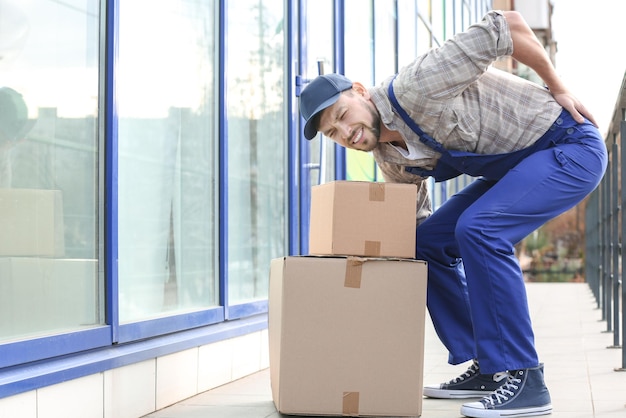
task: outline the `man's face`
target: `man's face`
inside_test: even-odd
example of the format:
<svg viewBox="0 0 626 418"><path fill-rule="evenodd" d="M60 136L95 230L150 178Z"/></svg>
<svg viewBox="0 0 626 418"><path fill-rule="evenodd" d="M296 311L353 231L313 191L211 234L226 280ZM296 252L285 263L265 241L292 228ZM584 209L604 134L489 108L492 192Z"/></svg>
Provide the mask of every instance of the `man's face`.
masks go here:
<svg viewBox="0 0 626 418"><path fill-rule="evenodd" d="M377 146L380 135L380 117L372 102L368 100L369 96L366 91L356 87L342 93L336 103L321 112L318 130L326 136L342 146L356 150L371 151Z"/></svg>

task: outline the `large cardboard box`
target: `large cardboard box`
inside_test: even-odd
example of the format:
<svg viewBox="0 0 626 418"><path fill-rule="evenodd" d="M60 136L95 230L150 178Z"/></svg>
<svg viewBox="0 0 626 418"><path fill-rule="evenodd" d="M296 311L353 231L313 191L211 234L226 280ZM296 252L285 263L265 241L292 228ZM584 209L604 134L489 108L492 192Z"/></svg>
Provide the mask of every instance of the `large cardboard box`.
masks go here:
<svg viewBox="0 0 626 418"><path fill-rule="evenodd" d="M64 242L64 229L62 195L60 190L14 189L0 189L0 256L27 256L62 257L65 251Z"/></svg>
<svg viewBox="0 0 626 418"><path fill-rule="evenodd" d="M286 414L307 415L387 416L421 416L423 375L423 350L427 270L424 261L344 257L305 257L274 258L271 263L269 305L269 333L270 371L273 400L279 412Z"/></svg>
<svg viewBox="0 0 626 418"><path fill-rule="evenodd" d="M356 181L336 181L312 187L309 245L309 253L316 255L353 255L377 257L415 258L416 204L417 186L412 184L381 183Z"/></svg>

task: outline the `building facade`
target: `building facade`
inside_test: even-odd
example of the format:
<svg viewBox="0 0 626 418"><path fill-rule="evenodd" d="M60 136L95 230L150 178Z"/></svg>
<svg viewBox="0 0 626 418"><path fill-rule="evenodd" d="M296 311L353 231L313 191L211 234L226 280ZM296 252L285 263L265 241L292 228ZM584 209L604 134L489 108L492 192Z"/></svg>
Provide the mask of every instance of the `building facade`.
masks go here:
<svg viewBox="0 0 626 418"><path fill-rule="evenodd" d="M366 85L376 85L424 51L439 44L481 18L491 7L509 8L486 0L195 0L67 0L0 0L0 417L139 417L191 396L268 367L267 322L269 264L272 258L307 253L310 186L335 179L382 181L371 155L340 149L321 135L310 142L303 138L297 97L307 82L322 72L340 72ZM463 177L430 186L435 207L471 180Z"/></svg>

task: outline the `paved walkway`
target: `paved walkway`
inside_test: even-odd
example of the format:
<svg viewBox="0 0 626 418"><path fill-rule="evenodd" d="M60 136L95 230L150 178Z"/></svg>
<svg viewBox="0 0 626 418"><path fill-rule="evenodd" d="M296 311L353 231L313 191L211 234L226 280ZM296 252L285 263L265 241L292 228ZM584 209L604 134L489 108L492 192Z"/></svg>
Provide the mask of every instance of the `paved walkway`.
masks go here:
<svg viewBox="0 0 626 418"><path fill-rule="evenodd" d="M536 334L537 346L541 361L545 363L545 378L551 393L554 410L552 418L626 418L626 372L618 372L613 369L621 367L621 349L608 348L613 342L613 334L604 332L606 325L587 285L571 283L532 283L527 285L531 312ZM228 418L279 418L284 416L276 411L271 398L269 371L264 370L248 377L204 393L147 416L151 418L198 418L205 417ZM425 341L425 383L436 383L448 380L466 370L466 365L452 366L447 364L447 353L437 338L428 320ZM424 399L422 418L450 418L460 417L459 410L463 400L446 400Z"/></svg>

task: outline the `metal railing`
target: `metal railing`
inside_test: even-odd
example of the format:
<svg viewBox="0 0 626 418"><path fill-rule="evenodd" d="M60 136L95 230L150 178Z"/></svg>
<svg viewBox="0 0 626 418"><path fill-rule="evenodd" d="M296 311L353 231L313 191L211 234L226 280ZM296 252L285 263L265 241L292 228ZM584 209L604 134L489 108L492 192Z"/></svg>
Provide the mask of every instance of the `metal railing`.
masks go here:
<svg viewBox="0 0 626 418"><path fill-rule="evenodd" d="M626 331L626 307L623 302L626 298L626 288L624 284L626 276L626 244L623 240L626 236L626 166L626 75L624 76L613 117L605 140L609 158L607 170L598 188L592 193L587 201L585 216L585 242L586 250L585 277L596 299L598 308L602 310L602 320L606 322L606 332L613 333L613 345L606 348L616 348L622 350L621 366L615 368L616 371L626 371L626 351L624 347Z"/></svg>

